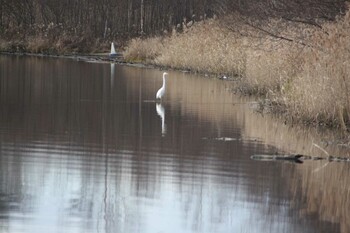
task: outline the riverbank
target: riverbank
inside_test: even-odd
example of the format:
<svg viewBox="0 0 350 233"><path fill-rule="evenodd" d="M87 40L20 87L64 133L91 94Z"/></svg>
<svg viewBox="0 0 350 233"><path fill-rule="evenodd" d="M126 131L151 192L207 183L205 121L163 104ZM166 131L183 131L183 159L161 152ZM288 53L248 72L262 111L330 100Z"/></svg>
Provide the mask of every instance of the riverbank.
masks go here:
<svg viewBox="0 0 350 233"><path fill-rule="evenodd" d="M252 94L261 97L264 106L268 106L273 111L277 111L285 116L286 120L290 122L302 122L309 125L321 125L341 129L347 132L350 122L350 79L349 75L350 71L350 14L348 11L345 16L332 22L325 22L315 26L302 23L269 20L269 32L263 28L255 28L235 18L217 20L213 19L202 21L185 28L181 34L174 31L169 37L153 37L145 39L133 39L127 46L124 53L125 61L133 61L202 73L209 73L221 76L234 77L240 81L235 83L235 88L246 94Z"/></svg>
<svg viewBox="0 0 350 233"><path fill-rule="evenodd" d="M18 54L37 54L47 56L58 56L91 62L111 62L136 66L157 67L187 71L235 80L232 86L233 91L260 97L260 111L269 111L276 112L284 117L286 121L292 124L296 122L310 125L337 128L348 131L350 123L350 77L346 74L350 74L350 38L350 12L333 22L323 23L318 26L274 20L269 20L269 29L275 34L268 34L264 28L256 28L249 25L237 16L232 16L222 19L209 19L189 25L185 25L181 34L175 30L166 36L160 36L141 39L137 38L130 41L117 58L109 58L107 52L110 45L105 42L89 51L81 50L69 50L68 47L62 50L48 50L48 43L41 47L39 41L36 47L25 46L23 43L16 46L16 41L0 43L0 50ZM53 48L59 47L57 42ZM32 48L47 48L37 50ZM97 53L99 47L102 52Z"/></svg>

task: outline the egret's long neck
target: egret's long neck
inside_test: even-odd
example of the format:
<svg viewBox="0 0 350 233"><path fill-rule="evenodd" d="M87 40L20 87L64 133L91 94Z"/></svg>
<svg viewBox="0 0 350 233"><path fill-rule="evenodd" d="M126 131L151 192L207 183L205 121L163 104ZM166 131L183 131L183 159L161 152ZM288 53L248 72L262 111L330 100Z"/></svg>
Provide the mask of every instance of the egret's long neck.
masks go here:
<svg viewBox="0 0 350 233"><path fill-rule="evenodd" d="M166 85L166 78L164 74L163 76L163 85L164 89Z"/></svg>

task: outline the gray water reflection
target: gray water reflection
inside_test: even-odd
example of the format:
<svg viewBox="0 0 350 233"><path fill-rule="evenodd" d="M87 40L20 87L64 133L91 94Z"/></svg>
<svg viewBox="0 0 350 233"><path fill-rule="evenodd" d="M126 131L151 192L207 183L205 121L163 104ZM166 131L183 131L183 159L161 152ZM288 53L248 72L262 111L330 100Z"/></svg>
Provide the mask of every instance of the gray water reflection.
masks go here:
<svg viewBox="0 0 350 233"><path fill-rule="evenodd" d="M245 128L251 113L247 104L227 93L222 82L174 72L169 73L167 94L161 106L154 102L154 94L162 82L160 71L105 64L86 63L63 59L0 56L0 232L336 232L340 227L336 224L320 220L317 214L302 216L300 210L303 193L292 192L288 181L298 173L294 164L271 163L260 163L250 160L250 154L275 152L277 148L264 144L261 140L246 135ZM238 139L227 141L214 140L221 137Z"/></svg>
<svg viewBox="0 0 350 233"><path fill-rule="evenodd" d="M165 136L166 132L165 117L165 110L161 103L156 103L156 111L159 116L161 119L161 123L162 131L161 129L162 136Z"/></svg>

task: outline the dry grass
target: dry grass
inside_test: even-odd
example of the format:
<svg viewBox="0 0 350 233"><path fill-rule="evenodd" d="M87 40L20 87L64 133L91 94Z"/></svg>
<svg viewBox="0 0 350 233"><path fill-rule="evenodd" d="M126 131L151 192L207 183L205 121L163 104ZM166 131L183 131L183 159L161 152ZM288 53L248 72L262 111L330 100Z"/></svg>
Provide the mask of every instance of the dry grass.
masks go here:
<svg viewBox="0 0 350 233"><path fill-rule="evenodd" d="M227 30L221 28L217 21L213 20L208 20L193 27L180 34L174 32L172 37L166 39L164 49L159 56L155 59L155 63L176 68L189 69L199 72L204 72L234 75L243 75L246 61L244 49L238 45L242 44L234 39L237 37L233 37L233 33Z"/></svg>
<svg viewBox="0 0 350 233"><path fill-rule="evenodd" d="M303 63L301 71L293 82L292 89L289 94L289 98L288 105L292 111L297 113L302 118L310 118L316 121L321 121L334 120L336 124L345 128L345 123L349 122L350 110L350 58L350 10L344 18L340 19L335 23L324 25L324 29L327 33L318 30L311 38L314 46L307 48L303 54Z"/></svg>
<svg viewBox="0 0 350 233"><path fill-rule="evenodd" d="M54 50L54 48L51 44L50 40L48 38L42 37L33 37L27 40L27 50L28 50L34 53L48 53L48 51L53 50Z"/></svg>
<svg viewBox="0 0 350 233"><path fill-rule="evenodd" d="M187 29L182 33L173 32L172 36L161 39L159 37L146 39L147 40L133 39L128 46L123 56L128 60L140 60L168 67L183 69L188 69L199 72L234 74L242 74L245 66L245 57L244 50L239 48L239 43L234 40L232 33L227 30L221 29L216 20L208 20L197 24L199 25Z"/></svg>
<svg viewBox="0 0 350 233"><path fill-rule="evenodd" d="M152 37L154 38L149 38L142 40L139 38L132 39L123 54L127 61L136 62L144 61L145 62L150 62L160 55L160 52L163 51L163 45L162 38L160 37Z"/></svg>
<svg viewBox="0 0 350 233"><path fill-rule="evenodd" d="M173 32L171 36L162 39L158 37L144 40L138 39L132 40L129 44L124 55L126 59L141 60L163 66L181 69L187 69L198 72L207 72L216 74L237 75L242 78L241 85L251 92L258 93L286 108L289 117L312 123L330 123L345 129L350 121L350 24L350 10L345 16L334 22L322 25L322 29L315 26L275 20L269 22L269 29L278 29L276 33L281 36L291 38L293 42L273 37L237 21L229 27L225 26L222 21L211 19L196 24L180 33Z"/></svg>

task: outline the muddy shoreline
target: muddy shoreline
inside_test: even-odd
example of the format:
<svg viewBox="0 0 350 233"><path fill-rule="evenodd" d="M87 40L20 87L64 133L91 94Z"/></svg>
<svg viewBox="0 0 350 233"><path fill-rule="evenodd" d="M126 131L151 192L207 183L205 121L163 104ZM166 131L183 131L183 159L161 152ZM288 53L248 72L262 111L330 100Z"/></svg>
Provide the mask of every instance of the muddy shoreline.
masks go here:
<svg viewBox="0 0 350 233"><path fill-rule="evenodd" d="M142 62L134 62L126 61L123 57L122 53L117 53L117 56L112 57L107 53L97 53L85 54L81 53L77 54L44 54L40 53L20 52L16 52L0 51L0 55L24 56L48 57L55 58L62 58L71 59L79 61L91 62L102 63L113 63L117 64L130 66L144 68L156 69L165 70L171 70L178 71L186 73L200 74L207 78L215 78L227 81L236 81L239 79L235 77L218 76L217 74L213 74L204 72L195 72L191 70L178 69L159 65Z"/></svg>

